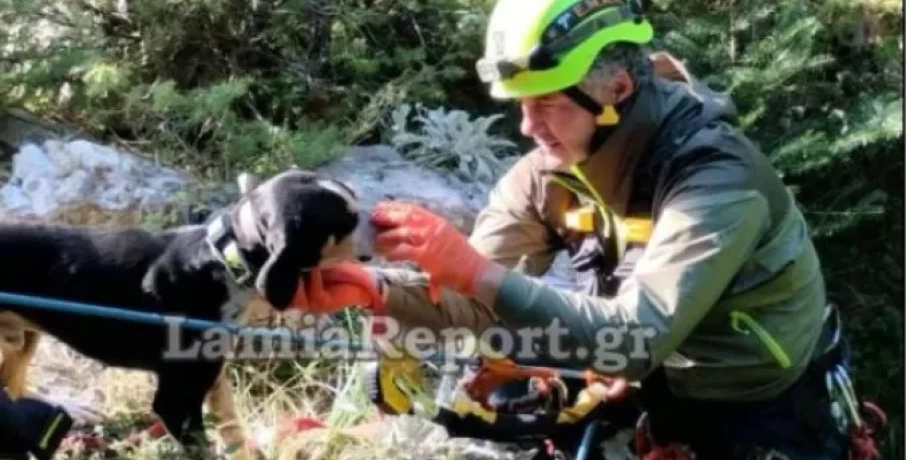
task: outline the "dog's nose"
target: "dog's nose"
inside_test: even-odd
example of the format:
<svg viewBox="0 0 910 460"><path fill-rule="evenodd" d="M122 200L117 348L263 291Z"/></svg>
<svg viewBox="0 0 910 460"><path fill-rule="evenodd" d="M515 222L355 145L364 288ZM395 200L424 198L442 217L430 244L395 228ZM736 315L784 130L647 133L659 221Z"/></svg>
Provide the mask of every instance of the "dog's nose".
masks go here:
<svg viewBox="0 0 910 460"><path fill-rule="evenodd" d="M359 215L357 224L353 232L354 252L356 259L361 262L368 262L373 260L374 254L373 246L376 235L376 231L371 222L366 210L361 210Z"/></svg>

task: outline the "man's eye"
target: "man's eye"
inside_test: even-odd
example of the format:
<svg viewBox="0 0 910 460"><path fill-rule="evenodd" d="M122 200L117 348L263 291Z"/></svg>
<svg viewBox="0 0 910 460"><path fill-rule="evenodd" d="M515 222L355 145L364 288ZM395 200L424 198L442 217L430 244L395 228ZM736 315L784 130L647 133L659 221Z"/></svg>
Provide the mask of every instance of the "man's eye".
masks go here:
<svg viewBox="0 0 910 460"><path fill-rule="evenodd" d="M548 112L555 113L561 111L562 107L562 106L555 104L545 104L541 106L541 110Z"/></svg>

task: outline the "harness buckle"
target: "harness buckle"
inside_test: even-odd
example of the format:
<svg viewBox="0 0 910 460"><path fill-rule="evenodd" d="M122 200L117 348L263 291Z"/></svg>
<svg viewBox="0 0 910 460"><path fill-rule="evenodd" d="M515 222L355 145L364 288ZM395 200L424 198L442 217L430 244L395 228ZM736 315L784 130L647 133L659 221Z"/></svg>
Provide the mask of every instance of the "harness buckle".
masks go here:
<svg viewBox="0 0 910 460"><path fill-rule="evenodd" d="M253 272L248 262L243 256L237 245L236 239L227 213L222 213L207 226L206 242L212 253L225 267L232 277L234 281L240 285L248 287L252 285Z"/></svg>

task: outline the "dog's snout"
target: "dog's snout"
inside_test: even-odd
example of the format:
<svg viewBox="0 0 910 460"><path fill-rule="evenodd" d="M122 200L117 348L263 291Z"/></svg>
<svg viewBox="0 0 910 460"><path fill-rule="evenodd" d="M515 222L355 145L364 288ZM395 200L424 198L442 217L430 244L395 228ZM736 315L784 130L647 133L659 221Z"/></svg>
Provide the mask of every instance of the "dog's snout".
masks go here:
<svg viewBox="0 0 910 460"><path fill-rule="evenodd" d="M359 216L357 225L354 231L353 237L354 243L354 250L356 259L361 262L368 262L373 260L374 254L373 246L377 231L369 219L369 215L362 211Z"/></svg>

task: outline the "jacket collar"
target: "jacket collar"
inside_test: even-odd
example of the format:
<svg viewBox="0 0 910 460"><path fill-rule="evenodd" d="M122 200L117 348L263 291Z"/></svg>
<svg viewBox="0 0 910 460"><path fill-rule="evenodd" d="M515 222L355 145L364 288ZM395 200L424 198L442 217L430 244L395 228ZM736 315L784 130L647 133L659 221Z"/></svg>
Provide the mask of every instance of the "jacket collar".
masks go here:
<svg viewBox="0 0 910 460"><path fill-rule="evenodd" d="M619 216L626 216L628 209L636 168L650 149L651 140L658 126L659 110L658 91L655 80L644 80L633 96L633 100L619 111L620 120L607 140L593 154L567 171L550 170L549 174L558 177L561 181L570 183L573 188L591 197L600 204Z"/></svg>

